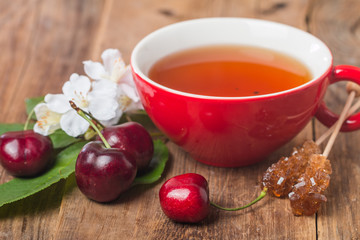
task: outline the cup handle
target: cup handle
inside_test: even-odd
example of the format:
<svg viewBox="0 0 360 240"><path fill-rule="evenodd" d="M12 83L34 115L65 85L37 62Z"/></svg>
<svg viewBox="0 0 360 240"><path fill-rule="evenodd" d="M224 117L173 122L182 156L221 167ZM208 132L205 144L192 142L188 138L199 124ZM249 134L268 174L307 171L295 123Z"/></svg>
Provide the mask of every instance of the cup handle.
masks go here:
<svg viewBox="0 0 360 240"><path fill-rule="evenodd" d="M360 85L360 68L352 66L344 65L340 65L335 67L334 67L330 81L330 85L331 84L341 81L351 81L359 85ZM320 122L330 128L338 119L340 115L336 114L329 109L327 107L324 102L322 102L315 116ZM342 126L340 130L344 132L352 131L360 129L360 112L354 115L353 115L346 119Z"/></svg>

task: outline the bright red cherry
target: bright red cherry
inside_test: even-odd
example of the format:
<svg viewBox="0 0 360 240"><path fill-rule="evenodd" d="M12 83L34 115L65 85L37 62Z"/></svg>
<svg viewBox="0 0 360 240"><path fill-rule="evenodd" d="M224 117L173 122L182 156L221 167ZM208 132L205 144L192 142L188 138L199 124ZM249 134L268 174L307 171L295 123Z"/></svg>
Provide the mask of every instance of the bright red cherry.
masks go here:
<svg viewBox="0 0 360 240"><path fill-rule="evenodd" d="M134 156L137 165L138 171L142 171L146 170L152 158L154 151L154 147L152 138L148 132L141 124L134 122L128 122L115 126L107 127L102 130L103 135L112 148L117 148L128 152ZM101 140L98 136L96 140Z"/></svg>
<svg viewBox="0 0 360 240"><path fill-rule="evenodd" d="M102 142L98 141L88 143L84 146L79 154L76 162L75 171L76 181L79 188L84 195L93 200L100 202L107 202L112 201L119 197L121 193L127 190L131 185L136 175L137 169L135 160L133 156L124 151L113 148L105 148Z"/></svg>
<svg viewBox="0 0 360 240"><path fill-rule="evenodd" d="M179 175L166 181L162 186L159 193L161 207L163 211L169 218L179 222L194 223L199 222L206 218L210 210L210 205L224 211L236 211L244 209L251 206L259 201L266 196L267 188L264 188L263 190L257 198L249 203L243 206L235 208L228 208L217 205L209 200L209 193L208 184L205 178L199 174L191 173Z"/></svg>
<svg viewBox="0 0 360 240"><path fill-rule="evenodd" d="M53 147L50 138L36 133L32 130L8 132L0 136L0 163L11 175L18 177L33 177L45 171L53 162L52 154L53 152Z"/></svg>
<svg viewBox="0 0 360 240"><path fill-rule="evenodd" d="M198 174L192 173L185 174L176 176L166 181L162 186L159 193L161 207L164 213L170 218L178 222L195 223L200 221L207 217L210 207L208 183L204 177Z"/></svg>

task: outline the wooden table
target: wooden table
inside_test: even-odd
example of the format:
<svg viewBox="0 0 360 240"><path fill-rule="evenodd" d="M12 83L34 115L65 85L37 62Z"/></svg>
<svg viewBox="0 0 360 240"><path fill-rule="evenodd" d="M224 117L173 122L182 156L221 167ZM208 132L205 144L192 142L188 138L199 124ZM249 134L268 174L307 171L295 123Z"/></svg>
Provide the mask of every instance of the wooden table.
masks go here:
<svg viewBox="0 0 360 240"><path fill-rule="evenodd" d="M170 177L187 172L198 172L208 179L210 187L210 199L225 206L241 205L256 197L260 192L259 181L266 168L281 156L290 154L292 147L300 144L306 139L315 139L327 129L314 120L292 141L274 153L266 160L254 166L235 169L215 168L198 163L173 143L166 143L172 156L162 179L155 184L133 188L111 204L99 204L89 200L77 190L74 175L31 197L0 208L0 239L360 239L360 150L358 146L359 132L340 134L329 157L333 165L331 184L327 192L328 201L316 215L308 217L295 217L291 212L289 200L267 197L257 204L243 211L230 213L214 210L203 224L192 225L175 223L167 218L160 209L158 191L163 182ZM138 41L153 30L172 23L193 18L220 16L246 17L272 20L294 26L307 31L322 39L334 53L334 64L350 64L360 66L360 1L356 0L162 0L140 0L132 1L94 0L90 1L72 0L64 1L15 0L0 2L0 84L0 122L7 123L24 122L26 118L24 103L25 98L60 92L63 84L73 72L84 74L82 60L100 60L100 53L107 48L118 48L128 63L133 48ZM326 102L335 111L340 111L347 95L342 84L330 87L327 93ZM12 178L0 167L0 183L6 182Z"/></svg>

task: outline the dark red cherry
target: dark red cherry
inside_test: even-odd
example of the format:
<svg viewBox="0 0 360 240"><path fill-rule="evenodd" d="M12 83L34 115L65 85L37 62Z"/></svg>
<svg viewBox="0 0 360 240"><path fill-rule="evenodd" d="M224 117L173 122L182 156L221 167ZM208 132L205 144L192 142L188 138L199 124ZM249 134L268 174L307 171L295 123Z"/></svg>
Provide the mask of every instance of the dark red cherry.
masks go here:
<svg viewBox="0 0 360 240"><path fill-rule="evenodd" d="M52 156L53 148L50 138L36 133L32 130L8 132L0 136L0 164L12 175L18 177L33 177L43 172L52 164L53 160Z"/></svg>
<svg viewBox="0 0 360 240"><path fill-rule="evenodd" d="M162 186L159 193L161 207L164 213L170 218L178 222L195 223L200 221L207 217L210 210L209 192L207 180L201 175L193 173L188 173L182 175L176 176L166 181Z"/></svg>
<svg viewBox="0 0 360 240"><path fill-rule="evenodd" d="M121 193L127 190L131 185L136 175L137 169L135 160L133 156L122 150L111 148L105 148L102 142L98 141L88 143L84 146L79 154L76 162L75 171L76 181L79 188L84 195L93 200L100 202L107 202L112 201L119 197Z"/></svg>
<svg viewBox="0 0 360 240"><path fill-rule="evenodd" d="M152 158L154 151L154 147L152 139L150 135L147 131L141 124L134 122L129 122L114 126L107 127L102 130L103 135L112 148L117 148L128 152L134 156L137 165L138 171L142 171L146 170ZM101 140L98 136L96 140Z"/></svg>

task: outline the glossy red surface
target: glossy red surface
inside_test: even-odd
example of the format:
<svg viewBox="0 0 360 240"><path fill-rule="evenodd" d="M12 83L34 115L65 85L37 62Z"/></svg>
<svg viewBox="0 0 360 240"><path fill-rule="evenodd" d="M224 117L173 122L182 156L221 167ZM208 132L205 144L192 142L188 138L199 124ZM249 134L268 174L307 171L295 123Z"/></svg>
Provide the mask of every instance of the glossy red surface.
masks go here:
<svg viewBox="0 0 360 240"><path fill-rule="evenodd" d="M114 200L130 187L137 173L136 162L133 156L122 150L111 148L107 149L100 141L94 141L86 144L78 155L75 167L75 175L77 184L82 193L91 199L100 202L108 202Z"/></svg>
<svg viewBox="0 0 360 240"><path fill-rule="evenodd" d="M333 75L330 84L335 83L341 81L352 81L360 85L360 68L352 66L340 65L335 67L333 71ZM340 115L333 113L330 109L329 110L323 102L316 114L317 119L325 125L331 127L338 119ZM352 131L360 129L360 113L358 113L350 117L346 120L341 129L341 131Z"/></svg>
<svg viewBox="0 0 360 240"><path fill-rule="evenodd" d="M151 160L153 156L154 151L154 147L153 143L152 138L145 128L141 124L134 122L129 122L118 125L107 127L102 130L102 134L108 142L112 148L117 148L121 150L125 151L132 155L136 161L137 169L139 171L145 171L148 167ZM99 141L101 141L100 137L98 136L95 138Z"/></svg>
<svg viewBox="0 0 360 240"><path fill-rule="evenodd" d="M299 133L320 108L318 118L328 126L338 118L322 105L322 100L329 84L347 78L359 83L358 70L354 67L345 66L333 67L331 52L325 44L313 36L307 33L289 26L262 20L235 18L207 18L186 21L169 25L150 34L140 41L134 49L132 54L131 63L134 79L145 109L157 127L161 130L174 142L190 153L193 158L201 162L211 165L225 167L238 167L253 164L264 159L271 153ZM185 93L168 88L154 82L148 76L149 70L159 59L181 50L204 46L216 45L221 43L256 46L278 51L294 57L306 64L312 74L314 79L296 88L272 94L248 97L211 97ZM349 119L344 129L353 130L358 128L358 116Z"/></svg>
<svg viewBox="0 0 360 240"><path fill-rule="evenodd" d="M7 171L14 176L21 177L31 177L39 174L46 170L53 162L52 156L53 148L50 138L36 133L31 130L24 131L8 132L0 136L0 162Z"/></svg>
<svg viewBox="0 0 360 240"><path fill-rule="evenodd" d="M192 173L188 173L173 177L165 182L160 189L159 194L160 204L163 211L169 218L179 222L194 223L201 221L208 215L210 208L209 193L208 184L205 178L198 174Z"/></svg>
<svg viewBox="0 0 360 240"><path fill-rule="evenodd" d="M205 96L187 95L160 87L143 79L139 75L134 74L135 82L145 109L157 127L167 135L170 139L190 153L193 158L199 161L210 165L224 167L238 167L253 164L264 159L271 153L298 134L315 114L321 103L331 76L330 67L321 77L299 88L275 94L244 98L210 98Z"/></svg>

